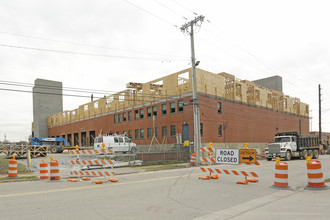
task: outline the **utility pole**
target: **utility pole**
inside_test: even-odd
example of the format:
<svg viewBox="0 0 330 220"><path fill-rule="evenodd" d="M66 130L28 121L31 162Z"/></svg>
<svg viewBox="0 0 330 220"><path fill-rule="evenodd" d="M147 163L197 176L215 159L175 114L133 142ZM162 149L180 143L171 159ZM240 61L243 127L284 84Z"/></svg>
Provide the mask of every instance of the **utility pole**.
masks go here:
<svg viewBox="0 0 330 220"><path fill-rule="evenodd" d="M321 136L322 138L322 134L321 121L321 86L319 83L319 139L320 143L322 143Z"/></svg>
<svg viewBox="0 0 330 220"><path fill-rule="evenodd" d="M200 136L200 117L198 103L197 91L196 72L195 67L199 64L195 61L194 40L194 26L201 25L205 17L201 15L185 24L180 28L183 33L187 32L190 36L191 44L191 56L192 72L192 76L193 98L193 108L194 130L194 150L196 153L196 160L197 164L199 164L200 156L200 147L201 143Z"/></svg>

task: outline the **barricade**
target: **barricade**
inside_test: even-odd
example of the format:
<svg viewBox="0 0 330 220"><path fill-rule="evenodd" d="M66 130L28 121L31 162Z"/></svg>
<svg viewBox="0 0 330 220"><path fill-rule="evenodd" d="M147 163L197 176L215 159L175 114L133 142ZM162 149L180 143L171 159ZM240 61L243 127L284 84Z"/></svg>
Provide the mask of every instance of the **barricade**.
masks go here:
<svg viewBox="0 0 330 220"><path fill-rule="evenodd" d="M199 161L202 162L208 163L210 165L213 163L215 163L215 159L213 157L214 153L214 149L212 148L212 144L210 141L209 146L210 147L202 147L200 148L201 154L203 153L207 153L207 157L205 157L201 156Z"/></svg>
<svg viewBox="0 0 330 220"><path fill-rule="evenodd" d="M190 162L191 165L195 165L196 163L196 153L194 153L196 152L192 153L191 157Z"/></svg>
<svg viewBox="0 0 330 220"><path fill-rule="evenodd" d="M48 164L46 163L42 160L42 162L40 164L40 179L49 179Z"/></svg>
<svg viewBox="0 0 330 220"><path fill-rule="evenodd" d="M205 176L200 177L200 179L218 179L218 176L216 175L211 175L212 173L223 174L231 175L232 174L237 176L242 175L246 177L246 178L250 176L251 177L258 177L258 175L254 172L241 171L222 169L216 169L200 167L200 169L204 172L209 172L209 175L205 177ZM249 181L247 178L246 180L238 181L235 183L242 184L246 184L249 182L258 182L256 181Z"/></svg>
<svg viewBox="0 0 330 220"><path fill-rule="evenodd" d="M307 169L308 185L304 188L309 189L328 189L328 188L325 184L324 177L323 179L323 174L320 161L311 161L311 158L309 157L306 158L307 162Z"/></svg>
<svg viewBox="0 0 330 220"><path fill-rule="evenodd" d="M107 166L111 166L111 168L113 168L114 162L111 160L105 160L105 156L104 155L104 160L80 160L79 157L81 155L90 155L107 154L111 154L114 152L110 149L92 150L80 150L80 152L77 148L76 150L72 150L71 149L70 154L74 155L78 155L76 160L72 160L71 163L73 165L77 165L77 171L71 171L70 174L72 176L77 176L78 178L82 177L82 180L87 180L89 179L83 177L85 176L100 177L104 177L104 178L108 177L112 177L111 180L107 180L112 182L116 182L118 181L115 177L114 179L115 173L116 172L109 172L104 170L106 165ZM86 166L92 165L101 166L103 167L103 171L84 171L80 170L80 165L88 165ZM103 181L99 181L97 182L103 183Z"/></svg>
<svg viewBox="0 0 330 220"><path fill-rule="evenodd" d="M8 169L8 177L11 178L16 178L18 177L17 170L17 159L16 161L15 156L13 156L13 158L9 160Z"/></svg>
<svg viewBox="0 0 330 220"><path fill-rule="evenodd" d="M60 180L60 176L59 169L58 165L59 165L58 161L54 160L50 162L50 179L51 181L56 180Z"/></svg>
<svg viewBox="0 0 330 220"><path fill-rule="evenodd" d="M276 158L275 169L275 177L273 187L286 189L290 188L288 184L288 164L284 162L280 162L280 158Z"/></svg>
<svg viewBox="0 0 330 220"><path fill-rule="evenodd" d="M114 152L110 149L102 149L100 150L70 150L70 154L75 155L90 155L105 154L111 154Z"/></svg>
<svg viewBox="0 0 330 220"><path fill-rule="evenodd" d="M96 176L94 177L98 176L105 177L115 176L115 173L114 172L100 171L71 171L70 174L72 176L80 176L78 175L85 176Z"/></svg>
<svg viewBox="0 0 330 220"><path fill-rule="evenodd" d="M239 171L233 170L219 169L205 168L201 167L202 172L209 172L209 175L199 177L199 179L209 180L210 179L218 179L218 175L217 174L213 175L211 175L212 173L225 174L243 175L245 178L245 180L238 181L235 183L240 184L247 184L250 182L254 182L254 183L258 182L258 180L254 178L246 178L249 176L254 177L258 177L258 176L255 172ZM202 157L199 159L203 162L207 162L211 164L216 162L214 158L213 159L213 154L214 150L211 148L212 144L210 141L210 146L209 148L203 147L201 147L201 151L204 152L209 152L208 156L209 155L212 155L212 157ZM255 163L252 164L254 164L258 166L260 165L258 161L255 158ZM248 145L246 142L244 145L245 149L248 149ZM238 163L241 164L251 165L252 163L247 163L243 162L245 163ZM253 156L252 158L250 154L250 158L249 162L253 160ZM247 159L242 158L246 160Z"/></svg>
<svg viewBox="0 0 330 220"><path fill-rule="evenodd" d="M81 160L78 160L74 161L70 161L72 165L100 165L98 166L105 165L112 165L114 164L112 160L102 160L98 161L94 160L95 161L90 160L84 161L85 160L79 161Z"/></svg>

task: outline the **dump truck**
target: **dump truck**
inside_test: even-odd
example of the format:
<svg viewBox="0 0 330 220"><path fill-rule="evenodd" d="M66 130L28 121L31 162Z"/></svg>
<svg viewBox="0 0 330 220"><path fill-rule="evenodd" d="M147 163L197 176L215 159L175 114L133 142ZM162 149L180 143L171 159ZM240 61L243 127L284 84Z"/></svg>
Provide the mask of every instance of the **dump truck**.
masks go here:
<svg viewBox="0 0 330 220"><path fill-rule="evenodd" d="M57 137L32 137L31 141L31 145L40 146L47 146L49 152L50 151L52 153L62 153L64 149L67 145L66 139L65 138Z"/></svg>
<svg viewBox="0 0 330 220"><path fill-rule="evenodd" d="M319 137L315 135L300 135L295 130L291 132L286 132L276 133L275 136L274 142L268 144L268 147L265 148L265 156L268 161L270 161L274 158L279 157L284 159L288 161L289 160L294 157L298 158L302 158L304 159L308 156L313 157L311 158L316 159L319 157L320 149L319 141Z"/></svg>

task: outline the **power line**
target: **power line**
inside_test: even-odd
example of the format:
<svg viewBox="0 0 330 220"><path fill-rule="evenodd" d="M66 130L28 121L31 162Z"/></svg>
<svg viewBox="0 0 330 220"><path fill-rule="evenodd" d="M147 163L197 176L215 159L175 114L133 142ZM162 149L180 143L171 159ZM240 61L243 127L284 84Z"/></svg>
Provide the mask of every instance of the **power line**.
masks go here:
<svg viewBox="0 0 330 220"><path fill-rule="evenodd" d="M163 18L162 18L159 16L137 5L132 3L127 0L123 0L127 3L133 6L154 17L170 25L171 26L178 27L165 19Z"/></svg>
<svg viewBox="0 0 330 220"><path fill-rule="evenodd" d="M209 45L213 48L215 48L222 52L223 52L233 57L246 64L254 67L255 68L262 70L263 72L267 72L266 71L258 66L257 66L246 61L237 56L226 50L225 50L217 45L214 44L202 38L198 37L196 38L198 38L204 42L205 43ZM262 75L261 73L260 75Z"/></svg>
<svg viewBox="0 0 330 220"><path fill-rule="evenodd" d="M103 90L93 90L80 88L66 87L56 86L52 85L36 84L24 83L8 81L0 81L0 84L12 86L31 87L33 87L45 89L60 90L76 92L87 93L103 94L106 93L121 93L119 92ZM166 97L166 95L156 94L158 95L147 93L139 93L139 95L147 95L141 97L145 97L148 95L155 97L153 98L160 97Z"/></svg>
<svg viewBox="0 0 330 220"><path fill-rule="evenodd" d="M165 56L169 56L181 58L182 57L174 56L166 54L151 52L142 51L134 50L129 50L125 49L117 48L102 46L88 44L84 43L80 43L67 41L54 39L43 37L28 35L19 34L15 33L0 31L0 34L4 34L22 37L28 38L32 38L37 39L49 41L60 43L69 44L79 46L89 47L96 48L104 49L121 51L133 53L149 54L154 55Z"/></svg>
<svg viewBox="0 0 330 220"><path fill-rule="evenodd" d="M60 93L42 92L32 91L22 90L12 89L0 88L0 90L4 91L17 92L31 93L44 94L49 95L66 96L76 97L85 98L92 98L89 96L83 95L65 94ZM126 98L122 99L119 97L120 98L115 98L112 100L127 101L145 101L150 102L152 101L147 99L154 98L155 100L155 98L159 99L159 97L146 97L147 100L141 99L132 99ZM108 97L104 97L104 96L102 97L95 97L93 98L100 99L105 99ZM143 97L144 96L139 96L139 98Z"/></svg>
<svg viewBox="0 0 330 220"><path fill-rule="evenodd" d="M68 51L59 50L49 49L39 48L20 46L4 44L0 44L0 46L4 47L20 49L33 50L47 52L51 52L69 54L79 55L94 56L112 58L132 59L143 60L158 60L156 61L169 60L166 58L162 58L144 57L139 57L123 56L113 55L101 54L87 53ZM189 59L170 59L173 61L186 61Z"/></svg>
<svg viewBox="0 0 330 220"><path fill-rule="evenodd" d="M198 15L198 14L189 9L183 5L174 0L171 0L182 8L188 11L196 16Z"/></svg>
<svg viewBox="0 0 330 220"><path fill-rule="evenodd" d="M290 77L290 75L289 74L272 64L258 57L251 52L244 48L238 46L232 43L231 41L227 40L227 42L231 43L231 44L236 46L238 48L264 65L268 68L274 73L276 74L278 73L274 72L272 68L274 68ZM195 15L197 15L198 14L194 12L188 8L174 0L171 0L175 3L186 10L194 14ZM260 69L260 68L255 66L256 65L251 64L232 54L227 51L221 49L232 56L249 65L253 65L253 66ZM208 20L207 20L213 27L215 29L218 31L219 29L218 27ZM288 83L296 87L299 87L288 80L286 80ZM219 36L211 32L206 29L205 30L212 34ZM302 81L303 80L296 77L294 78L300 80Z"/></svg>
<svg viewBox="0 0 330 220"><path fill-rule="evenodd" d="M251 52L244 48L235 44L229 40L228 40L224 38L220 35L214 33L206 29L205 30L214 35L217 37L220 37L231 44L232 45L236 47L247 54L252 57L259 62L269 69L269 70L275 74L279 74L272 69L277 69L277 71L279 71L283 73L287 76L290 76L290 74L288 74L283 70L279 68L265 60L260 58ZM219 27L218 29L213 23L209 22L213 27L215 29L218 31ZM292 83L288 80L286 80L288 83L296 87L300 87ZM303 80L297 77L294 78L302 81L304 81Z"/></svg>
<svg viewBox="0 0 330 220"><path fill-rule="evenodd" d="M177 12L165 5L157 0L154 0L155 2L167 9L171 11L178 16L186 20L188 20L188 19Z"/></svg>

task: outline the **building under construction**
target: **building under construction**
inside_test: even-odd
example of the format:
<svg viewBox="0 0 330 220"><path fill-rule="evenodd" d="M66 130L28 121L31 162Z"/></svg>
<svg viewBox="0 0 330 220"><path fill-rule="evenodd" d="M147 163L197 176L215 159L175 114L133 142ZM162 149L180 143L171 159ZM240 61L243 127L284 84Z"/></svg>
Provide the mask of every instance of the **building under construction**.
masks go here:
<svg viewBox="0 0 330 220"><path fill-rule="evenodd" d="M70 145L77 145L84 146L93 145L94 138L100 134L116 133L120 134L124 133L139 145L148 145L152 143L173 143L182 142L182 136L188 137L192 143L194 136L192 94L192 76L191 69L187 69L146 83L128 82L125 90L82 105L78 108L70 111L63 111L48 117L49 136L55 136L65 137ZM200 112L200 121L201 143L213 142L214 144L251 143L267 143L272 141L275 133L285 131L297 131L302 134L309 134L309 106L298 99L282 94L282 85L272 88L266 84L264 80L255 81L258 85L250 81L236 79L233 75L226 73L213 73L200 69L196 69L198 105ZM271 78L266 80L269 85L276 79Z"/></svg>

